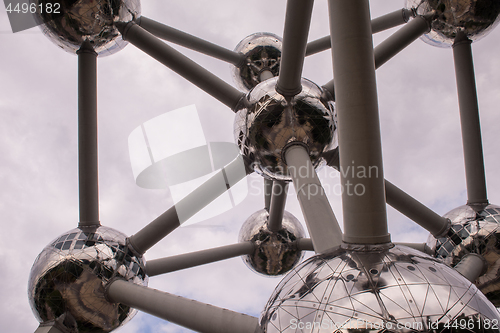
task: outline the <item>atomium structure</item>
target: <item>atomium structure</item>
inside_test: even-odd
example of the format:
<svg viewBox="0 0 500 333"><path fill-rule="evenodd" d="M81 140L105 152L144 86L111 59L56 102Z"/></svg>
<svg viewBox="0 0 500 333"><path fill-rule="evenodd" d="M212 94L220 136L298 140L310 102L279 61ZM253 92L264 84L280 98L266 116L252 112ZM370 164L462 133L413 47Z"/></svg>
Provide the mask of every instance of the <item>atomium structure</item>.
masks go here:
<svg viewBox="0 0 500 333"><path fill-rule="evenodd" d="M283 39L271 33L256 33L245 38L232 51L142 16L139 1L61 1L61 14L36 13L44 34L62 49L78 56L78 148L80 215L78 227L62 234L47 245L36 259L31 272L28 291L32 309L40 324L36 332L111 332L131 319L137 309L199 332L264 332L498 332L500 296L499 236L500 210L487 199L471 43L485 36L499 21L500 1L489 0L463 1L432 0L408 1L401 10L371 20L368 0L329 0L330 35L308 43L313 0L288 0ZM118 52L128 41L235 111L234 134L239 155L205 183L132 236L100 225L98 200L96 58ZM468 202L442 217L384 179L375 74L375 70L419 37L432 45L453 46L465 158ZM284 275L258 318L146 287L150 277L241 255L251 269L264 276ZM146 261L144 253L241 179L254 171L263 177L266 191L264 208L249 217L242 227L238 244ZM385 205L389 204L430 232L427 244L395 244L390 239ZM343 188L364 188L360 195L342 194L344 231L340 227L315 170L325 164L340 171ZM230 63L239 91L168 45L161 38ZM321 86L301 76L305 56L330 49L333 56L333 80ZM284 210L289 182L294 185L310 237L306 239L300 221ZM372 33L405 25L373 49ZM353 165L368 171L376 170L375 177L364 177L344 171ZM304 251L315 251L315 255L301 263ZM226 181L223 188L214 184L216 177ZM48 1L39 0L41 9Z"/></svg>

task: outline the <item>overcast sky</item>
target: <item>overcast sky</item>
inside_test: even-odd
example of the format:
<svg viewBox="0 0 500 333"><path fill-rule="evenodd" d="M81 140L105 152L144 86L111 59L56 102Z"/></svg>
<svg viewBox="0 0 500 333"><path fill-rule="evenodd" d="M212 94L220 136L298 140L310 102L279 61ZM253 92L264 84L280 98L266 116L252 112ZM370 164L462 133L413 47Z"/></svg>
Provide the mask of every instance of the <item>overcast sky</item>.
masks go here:
<svg viewBox="0 0 500 333"><path fill-rule="evenodd" d="M0 289L0 331L12 333L31 332L39 326L30 309L26 291L30 268L38 253L55 237L78 225L76 114L77 110L76 57L58 49L36 28L15 34L11 32L6 13L3 6L0 11L0 220L3 229L0 235L0 266L2 270ZM385 177L441 215L467 202L452 51L430 46L418 40L377 71ZM111 56L98 59L100 218L102 224L132 235L172 205L170 190L146 190L135 185L128 149L128 137L132 131L146 121L172 110L194 104L197 108L206 140L233 142L233 112L225 106L129 44L125 49ZM264 31L282 36L286 1L251 1L157 1L149 0L142 3L143 15L231 49L248 34ZM151 287L256 316L260 313L280 278L265 278L250 271L238 257L227 261L151 278ZM500 152L498 148L500 116L500 30L496 30L473 46L482 127L489 201L500 204ZM178 229L145 254L148 260L237 242L240 225L254 212L263 208L263 196L250 193L237 207L198 226ZM389 207L388 211L389 227L393 241L424 242L429 234ZM331 53L326 51L306 59L303 76L322 86L332 78ZM190 331L139 312L120 332L186 332ZM329 34L326 0L315 2L309 40ZM229 64L177 47L181 51L226 81L232 83ZM372 0L372 18L403 7L403 0ZM319 172L322 181L332 187L338 182L338 176L333 170L326 168ZM290 194L286 209L304 222L295 196ZM329 192L330 201L337 216L342 221L340 196ZM259 175L250 175L247 180L249 185L261 187L263 182ZM374 36L375 45L395 31L391 30Z"/></svg>

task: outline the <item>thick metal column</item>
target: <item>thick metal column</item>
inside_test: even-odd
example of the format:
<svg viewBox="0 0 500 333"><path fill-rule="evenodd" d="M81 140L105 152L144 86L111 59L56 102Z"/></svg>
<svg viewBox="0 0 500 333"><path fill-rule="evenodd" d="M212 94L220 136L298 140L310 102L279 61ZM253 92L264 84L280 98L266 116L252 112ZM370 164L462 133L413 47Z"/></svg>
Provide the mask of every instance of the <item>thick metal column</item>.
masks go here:
<svg viewBox="0 0 500 333"><path fill-rule="evenodd" d="M412 15L412 11L405 8L403 8L376 18L371 20L371 26L373 34L386 30L390 29L397 26L407 23Z"/></svg>
<svg viewBox="0 0 500 333"><path fill-rule="evenodd" d="M120 23L116 24L122 34L123 38L149 55L171 69L233 110L235 109L244 94L193 61L171 47L135 23L130 22L126 24Z"/></svg>
<svg viewBox="0 0 500 333"><path fill-rule="evenodd" d="M273 181L269 179L264 178L264 187L265 205L265 209L269 212L271 200L273 184Z"/></svg>
<svg viewBox="0 0 500 333"><path fill-rule="evenodd" d="M422 35L430 31L430 25L427 19L421 15L412 20L407 24L377 46L374 48L375 68L379 67L405 48Z"/></svg>
<svg viewBox="0 0 500 333"><path fill-rule="evenodd" d="M428 231L437 238L442 237L446 234L450 227L451 223L448 219L444 218L428 208L418 201L397 187L393 184L386 180L385 182L386 196L387 203L400 212L415 222Z"/></svg>
<svg viewBox="0 0 500 333"><path fill-rule="evenodd" d="M196 51L233 64L238 65L243 59L243 55L189 34L153 20L143 16L141 16L137 22L140 26L157 37Z"/></svg>
<svg viewBox="0 0 500 333"><path fill-rule="evenodd" d="M459 33L457 36L453 45L453 51L459 103L463 145L465 163L466 177L468 200L467 204L483 204L488 203L486 187L484 163L478 104L476 89L473 60L471 46L471 42L463 33Z"/></svg>
<svg viewBox="0 0 500 333"><path fill-rule="evenodd" d="M303 64L305 55L313 5L313 0L288 0L287 4L285 21L283 39L283 46L278 83L277 84L276 91L286 97L292 97L299 93L302 89L301 80Z"/></svg>
<svg viewBox="0 0 500 333"><path fill-rule="evenodd" d="M409 18L412 12L406 9L401 9L374 19L371 21L372 31L373 34L395 27L408 22ZM312 55L331 48L331 40L330 36L326 36L308 43L306 50L306 56Z"/></svg>
<svg viewBox="0 0 500 333"><path fill-rule="evenodd" d="M258 318L214 306L168 293L145 287L121 280L115 280L106 287L108 299L113 302L125 304L142 311L195 331L203 333L257 333L259 329L259 323Z"/></svg>
<svg viewBox="0 0 500 333"><path fill-rule="evenodd" d="M400 245L408 247L419 251L425 253L432 255L431 251L427 245L426 243L410 243L398 242L393 243L396 245Z"/></svg>
<svg viewBox="0 0 500 333"><path fill-rule="evenodd" d="M250 242L245 242L199 251L158 259L148 260L146 264L146 272L148 276L153 276L189 268L202 265L252 253L254 249L254 244Z"/></svg>
<svg viewBox="0 0 500 333"><path fill-rule="evenodd" d="M391 242L388 233L380 131L372 36L368 0L329 0L329 6L333 61L336 105L338 117L341 183L343 187L344 242L362 244L374 244Z"/></svg>
<svg viewBox="0 0 500 333"><path fill-rule="evenodd" d="M98 170L97 115L97 54L89 43L85 42L77 52L78 56L78 163L79 185L79 212L80 216L79 227L88 227L99 226Z"/></svg>
<svg viewBox="0 0 500 333"><path fill-rule="evenodd" d="M488 265L487 261L480 254L470 253L465 255L462 260L453 268L460 273L466 278L473 283L477 280L477 278L485 273L487 269Z"/></svg>
<svg viewBox="0 0 500 333"><path fill-rule="evenodd" d="M184 222L202 209L246 176L250 172L245 166L242 155L238 157L195 190L189 194L175 205L151 222L140 231L128 238L129 244L137 253L142 254L178 227Z"/></svg>
<svg viewBox="0 0 500 333"><path fill-rule="evenodd" d="M268 223L268 227L270 231L276 232L280 230L282 225L282 221L284 213L287 195L288 189L288 183L281 181L273 181L273 184L270 205Z"/></svg>
<svg viewBox="0 0 500 333"><path fill-rule="evenodd" d="M342 232L314 168L310 160L309 155L305 147L299 144L295 144L286 148L284 155L287 166L294 185L301 208L311 237L314 245L314 249L316 253L323 253L338 246L342 243Z"/></svg>

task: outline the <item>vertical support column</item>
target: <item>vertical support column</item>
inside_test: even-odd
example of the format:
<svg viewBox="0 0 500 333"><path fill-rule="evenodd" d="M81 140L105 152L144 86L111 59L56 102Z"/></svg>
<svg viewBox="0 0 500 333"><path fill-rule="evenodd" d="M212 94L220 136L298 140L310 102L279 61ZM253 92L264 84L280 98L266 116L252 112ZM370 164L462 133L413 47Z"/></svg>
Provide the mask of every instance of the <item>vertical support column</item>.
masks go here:
<svg viewBox="0 0 500 333"><path fill-rule="evenodd" d="M282 222L285 208L288 189L288 183L281 181L275 180L273 183L270 203L268 223L268 229L273 232L279 231L282 227Z"/></svg>
<svg viewBox="0 0 500 333"><path fill-rule="evenodd" d="M458 33L453 46L453 51L455 67L462 133L463 146L465 163L468 204L484 204L488 203L486 187L484 163L479 113L474 70L471 46L471 41L462 33Z"/></svg>
<svg viewBox="0 0 500 333"><path fill-rule="evenodd" d="M97 54L88 42L84 42L81 47L77 52L78 58L78 163L79 185L79 212L80 216L79 227L87 227L100 225L99 219L98 186L98 159L97 128Z"/></svg>
<svg viewBox="0 0 500 333"><path fill-rule="evenodd" d="M265 208L269 213L271 200L272 194L273 184L273 180L268 179L264 178L264 186L265 204Z"/></svg>
<svg viewBox="0 0 500 333"><path fill-rule="evenodd" d="M377 244L390 242L387 223L380 129L371 26L368 0L329 0L329 8L333 61L335 92L338 117L341 180L343 188L344 242L362 244Z"/></svg>

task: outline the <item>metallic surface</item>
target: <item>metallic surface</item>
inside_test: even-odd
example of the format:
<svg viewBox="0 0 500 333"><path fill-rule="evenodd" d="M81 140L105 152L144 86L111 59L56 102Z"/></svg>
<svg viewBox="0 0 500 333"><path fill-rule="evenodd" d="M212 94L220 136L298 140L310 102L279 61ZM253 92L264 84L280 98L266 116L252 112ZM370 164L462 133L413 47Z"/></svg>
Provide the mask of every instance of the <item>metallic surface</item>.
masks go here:
<svg viewBox="0 0 500 333"><path fill-rule="evenodd" d="M282 227L279 231L274 232L269 230L267 222L270 214L264 209L258 211L250 216L243 224L240 231L239 238L239 242L252 242L255 247L253 253L242 257L247 266L256 272L268 276L275 276L284 274L294 267L299 263L303 256L303 252L298 250L295 242L304 237L304 231L300 222L291 214L285 211L283 216Z"/></svg>
<svg viewBox="0 0 500 333"><path fill-rule="evenodd" d="M266 333L283 332L319 333L344 332L450 332L455 330L446 329L446 324L471 325L459 332L498 332L498 328L492 329L500 318L499 313L478 289L456 271L437 260L416 250L401 246L389 248L372 248L365 252L345 249L312 257L293 270L280 282L268 302L260 318L262 331Z"/></svg>
<svg viewBox="0 0 500 333"><path fill-rule="evenodd" d="M435 236L439 237L447 233L450 227L450 222L447 218L442 217L400 189L389 181L385 180L386 200L388 204L415 222Z"/></svg>
<svg viewBox="0 0 500 333"><path fill-rule="evenodd" d="M79 227L83 227L96 226L100 225L99 218L99 197L98 174L98 151L97 96L97 54L93 49L89 42L85 41L77 52L78 58L78 178L79 200Z"/></svg>
<svg viewBox="0 0 500 333"><path fill-rule="evenodd" d="M302 86L301 78L309 31L311 20L313 5L313 0L287 0L283 38L283 49L279 77L276 87L276 91L289 99L301 92Z"/></svg>
<svg viewBox="0 0 500 333"><path fill-rule="evenodd" d="M397 31L388 38L374 48L375 67L378 68L408 46L423 34L430 31L430 25L427 19L422 16L418 16Z"/></svg>
<svg viewBox="0 0 500 333"><path fill-rule="evenodd" d="M101 56L109 55L117 52L123 48L127 43L123 41L119 32L114 23L119 21L126 22L134 20L140 16L141 9L140 0L119 0L115 1L105 0L54 1L44 0L35 0L36 6L44 8L53 3L60 3L59 15L55 11L49 12L48 10L34 14L37 22L41 23L40 27L42 31L51 41L64 50L71 53L76 53L84 41L89 41L92 45L95 51Z"/></svg>
<svg viewBox="0 0 500 333"><path fill-rule="evenodd" d="M398 26L407 22L412 15L412 11L405 9L401 9L376 18L371 20L372 32L374 34ZM312 41L307 44L306 52L306 56L312 55L331 48L331 40L330 36L326 36L313 41Z"/></svg>
<svg viewBox="0 0 500 333"><path fill-rule="evenodd" d="M159 259L148 260L146 266L146 273L150 277L171 272L189 268L235 257L247 254L248 255L254 252L255 245L250 242L243 242L204 250L181 254Z"/></svg>
<svg viewBox="0 0 500 333"><path fill-rule="evenodd" d="M390 234L388 234L380 125L374 58L369 4L368 0L347 1L341 0L329 0L329 16L332 45L333 72L335 87L335 97L338 119L339 151L341 178L344 233L343 238L344 242L359 244L377 244L390 242Z"/></svg>
<svg viewBox="0 0 500 333"><path fill-rule="evenodd" d="M65 325L70 329L76 329L80 332L109 332L127 322L135 315L136 311L128 306L118 303L110 303L105 299L104 285L114 278L120 278L139 285L147 285L148 279L144 267L145 263L144 258L138 258L127 248L125 235L113 229L101 226L97 228L74 229L67 232L57 238L44 248L35 261L30 274L28 292L31 307L35 315L40 322L55 320L63 316Z"/></svg>
<svg viewBox="0 0 500 333"><path fill-rule="evenodd" d="M405 0L405 7L408 9L414 9L417 15L435 14L431 24L431 32L422 36L422 40L428 44L440 47L448 47L452 45L458 31L463 31L469 39L475 41L480 39L489 33L499 23L500 5L500 1L495 0Z"/></svg>
<svg viewBox="0 0 500 333"><path fill-rule="evenodd" d="M134 284L121 280L115 280L107 287L107 296L113 301L127 304L139 310L200 333L258 333L258 318L179 296ZM168 327L166 332L173 332ZM157 329L153 332L160 332Z"/></svg>
<svg viewBox="0 0 500 333"><path fill-rule="evenodd" d="M118 28L123 35L123 39L128 41L181 76L209 94L233 110L237 107L244 94L195 62L159 39L134 22L127 23L117 23Z"/></svg>
<svg viewBox="0 0 500 333"><path fill-rule="evenodd" d="M301 142L307 145L313 165L317 167L326 163L322 157L322 153L338 148L334 108L333 103L322 89L310 81L302 78L302 91L288 102L284 96L277 93L275 89L278 78L273 78L261 83L251 90L242 101L235 117L234 130L235 140L243 156L247 157L253 165L254 171L269 179L290 181L286 165L282 159L282 149L291 142Z"/></svg>
<svg viewBox="0 0 500 333"><path fill-rule="evenodd" d="M276 35L269 33L260 32L248 36L238 43L234 51L242 54L243 60L239 65L232 66L232 70L233 80L240 89L247 92L261 82L261 73L268 71L274 76L278 76L280 67L282 44L282 39Z"/></svg>
<svg viewBox="0 0 500 333"><path fill-rule="evenodd" d="M233 64L238 64L242 59L242 55L230 50L202 39L153 20L147 17L141 16L135 21L144 29L156 36L160 38L208 55Z"/></svg>
<svg viewBox="0 0 500 333"><path fill-rule="evenodd" d="M493 205L483 206L472 206L464 205L453 210L444 215L445 218L449 218L453 224L447 236L437 239L430 235L427 241L428 247L435 252L435 257L444 261L447 265L454 266L458 264L465 255L472 253L482 255L488 263L487 271L476 280L475 284L496 307L500 306L500 274L499 270L500 264L500 206Z"/></svg>
<svg viewBox="0 0 500 333"><path fill-rule="evenodd" d="M135 234L129 237L129 245L138 253L143 254L149 249L177 228L184 222L194 215L225 192L232 186L236 184L250 172L247 168L243 157L240 155L229 164L217 172L209 179L177 203L148 224Z"/></svg>
<svg viewBox="0 0 500 333"><path fill-rule="evenodd" d="M285 160L290 172L298 200L316 253L322 253L327 252L339 246L342 242L342 231L330 204L325 191L310 160L308 152L302 144L293 143L286 148L284 155Z"/></svg>
<svg viewBox="0 0 500 333"><path fill-rule="evenodd" d="M485 174L485 169L480 121L478 100L471 45L472 41L465 36L461 31L456 36L453 46L453 53L459 105L461 129L465 164L468 204L488 204Z"/></svg>

